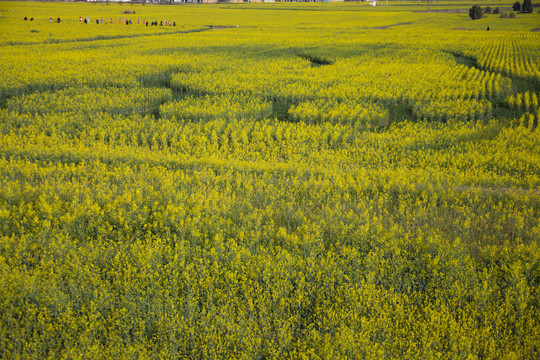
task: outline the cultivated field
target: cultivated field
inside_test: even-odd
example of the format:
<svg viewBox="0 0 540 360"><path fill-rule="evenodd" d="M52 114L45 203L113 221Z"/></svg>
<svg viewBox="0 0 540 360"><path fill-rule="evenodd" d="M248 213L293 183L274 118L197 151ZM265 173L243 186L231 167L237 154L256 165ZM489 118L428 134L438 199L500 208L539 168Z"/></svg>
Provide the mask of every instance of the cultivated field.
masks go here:
<svg viewBox="0 0 540 360"><path fill-rule="evenodd" d="M298 3L165 6L69 3L0 2L0 359L536 359L540 357L540 112L540 13L518 14L513 19L490 13L473 22L465 11L474 3L434 3L430 14L425 3L397 1L377 8L363 3L302 4ZM509 14L512 3L496 2L482 4Z"/></svg>

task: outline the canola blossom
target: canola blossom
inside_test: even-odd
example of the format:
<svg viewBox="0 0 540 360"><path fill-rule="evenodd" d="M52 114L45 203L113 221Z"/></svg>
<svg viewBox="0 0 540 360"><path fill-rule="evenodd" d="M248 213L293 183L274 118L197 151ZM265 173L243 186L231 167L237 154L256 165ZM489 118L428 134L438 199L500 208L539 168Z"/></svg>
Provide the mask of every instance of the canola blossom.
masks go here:
<svg viewBox="0 0 540 360"><path fill-rule="evenodd" d="M76 88L68 88L53 92L50 91L10 98L7 102L6 109L12 111L16 111L20 113L42 114L47 113L54 114L71 112L88 114L100 112L106 112L116 114L120 113L123 114L147 112L158 108L161 103L166 102L172 99L172 94L169 89L157 88L137 88L133 89L123 88L104 88L96 89L85 87L80 87Z"/></svg>
<svg viewBox="0 0 540 360"><path fill-rule="evenodd" d="M360 3L297 3L163 6L142 4L0 2L0 355L2 359L530 359L540 358L540 214L539 49L538 13L520 14L513 20L490 14L473 21L462 10L471 6L469 2L433 3L433 13L417 2L390 1L388 8ZM156 19L170 25L145 26Z"/></svg>

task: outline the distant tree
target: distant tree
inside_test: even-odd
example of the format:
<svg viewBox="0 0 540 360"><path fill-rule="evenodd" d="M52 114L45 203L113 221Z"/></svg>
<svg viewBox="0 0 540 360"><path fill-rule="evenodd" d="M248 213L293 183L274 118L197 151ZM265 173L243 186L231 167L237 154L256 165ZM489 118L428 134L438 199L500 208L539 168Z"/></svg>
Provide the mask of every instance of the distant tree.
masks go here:
<svg viewBox="0 0 540 360"><path fill-rule="evenodd" d="M523 3L522 8L522 12L527 13L531 13L533 12L532 1L533 0L524 0Z"/></svg>
<svg viewBox="0 0 540 360"><path fill-rule="evenodd" d="M469 15L473 20L480 19L482 18L483 14L481 7L478 5L474 5L469 11Z"/></svg>
<svg viewBox="0 0 540 360"><path fill-rule="evenodd" d="M491 8L489 6L485 8L484 11L485 14L491 14L492 12Z"/></svg>
<svg viewBox="0 0 540 360"><path fill-rule="evenodd" d="M513 10L516 11L520 11L521 9L521 4L517 1L516 1L513 6Z"/></svg>
<svg viewBox="0 0 540 360"><path fill-rule="evenodd" d="M493 10L493 14L499 14L500 12L499 8L497 7Z"/></svg>

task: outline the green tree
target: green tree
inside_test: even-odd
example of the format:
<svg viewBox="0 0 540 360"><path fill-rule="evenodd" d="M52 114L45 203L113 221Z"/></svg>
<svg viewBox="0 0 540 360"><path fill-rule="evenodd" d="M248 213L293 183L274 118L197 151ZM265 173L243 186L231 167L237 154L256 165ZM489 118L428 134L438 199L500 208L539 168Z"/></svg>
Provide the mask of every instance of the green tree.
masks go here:
<svg viewBox="0 0 540 360"><path fill-rule="evenodd" d="M516 1L513 6L513 10L516 11L520 11L521 7L520 3L517 1Z"/></svg>
<svg viewBox="0 0 540 360"><path fill-rule="evenodd" d="M478 5L474 5L469 11L469 16L474 20L482 18L483 14L483 12L480 6Z"/></svg>
<svg viewBox="0 0 540 360"><path fill-rule="evenodd" d="M523 3L522 8L522 12L527 13L531 13L533 12L532 1L533 0L524 0Z"/></svg>

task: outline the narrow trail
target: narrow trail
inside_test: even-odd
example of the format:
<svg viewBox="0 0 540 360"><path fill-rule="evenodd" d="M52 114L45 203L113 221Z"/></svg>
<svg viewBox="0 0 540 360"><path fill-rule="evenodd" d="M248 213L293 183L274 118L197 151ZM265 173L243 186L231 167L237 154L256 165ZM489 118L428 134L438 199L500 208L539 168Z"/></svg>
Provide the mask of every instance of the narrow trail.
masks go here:
<svg viewBox="0 0 540 360"><path fill-rule="evenodd" d="M414 23L418 21L412 21L410 22L406 22L394 24L383 26L372 27L366 28L365 29L383 30L390 29L388 28L405 25L409 25Z"/></svg>

